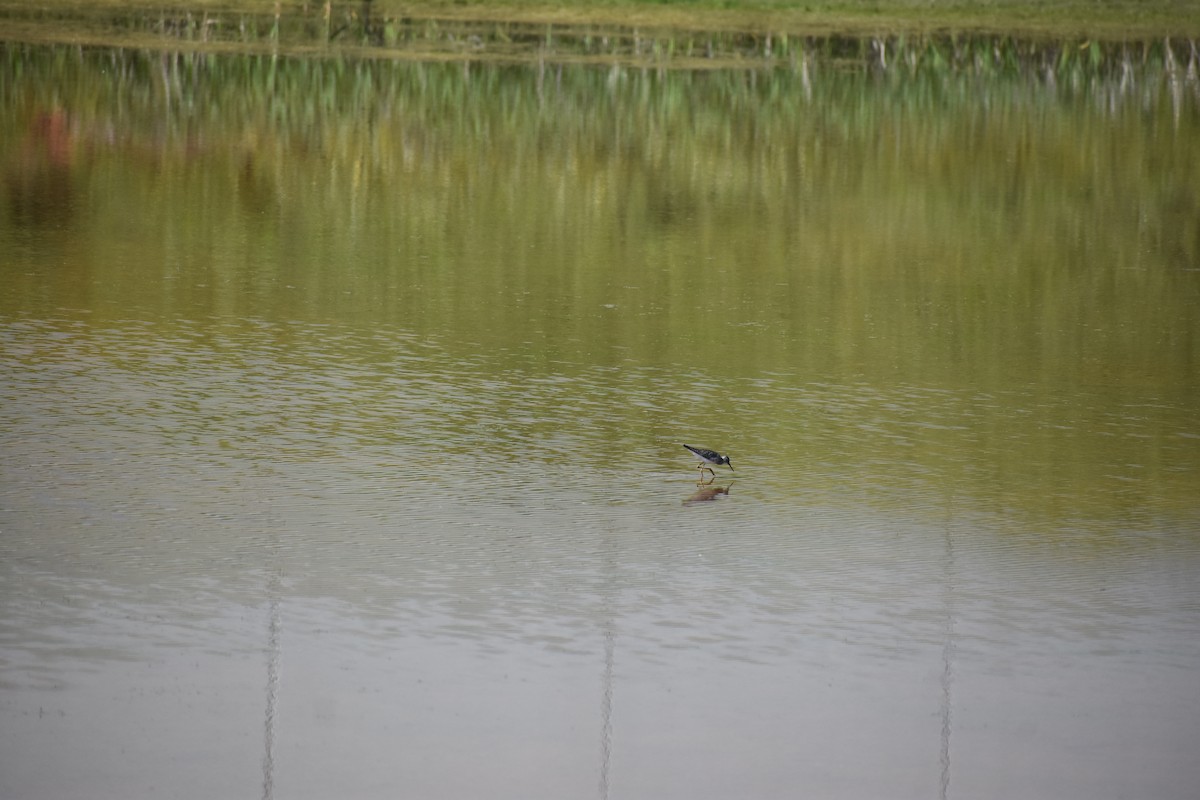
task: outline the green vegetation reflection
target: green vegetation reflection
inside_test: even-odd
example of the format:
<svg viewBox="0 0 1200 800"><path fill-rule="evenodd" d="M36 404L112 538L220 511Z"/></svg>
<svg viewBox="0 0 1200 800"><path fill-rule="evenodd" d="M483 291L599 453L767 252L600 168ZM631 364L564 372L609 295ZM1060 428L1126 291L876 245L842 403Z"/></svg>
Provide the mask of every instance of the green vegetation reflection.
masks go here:
<svg viewBox="0 0 1200 800"><path fill-rule="evenodd" d="M858 386L875 414L890 406L894 387L932 387L1028 402L1030 386L1048 395L1041 412L931 409L918 447L851 421L791 406L786 396L766 391L744 416L745 435L776 449L782 463L837 463L825 474L852 471L855 459L913 463L915 474L950 477L973 442L981 446L980 487L1005 486L999 505L1038 491L1036 482L1071 474L1058 494L1102 502L1116 464L1152 464L1153 478L1138 485L1185 505L1197 477L1196 458L1187 456L1200 386L1200 104L1195 76L1158 58L1064 76L1037 70L918 69L903 73L815 58L786 69L701 71L559 64L414 63L127 50L3 47L0 135L6 193L0 242L7 254L0 310L7 315L87 309L94 319L233 319L315 322L436 339L450 356L529 374L583 374L613 367L652 377L681 373L733 398L760 378L775 386ZM1140 407L1151 421L1118 443L1097 431ZM1072 397L1087 398L1089 420L1073 420ZM1092 433L1045 435L1092 420ZM834 453L822 441L858 448Z"/></svg>

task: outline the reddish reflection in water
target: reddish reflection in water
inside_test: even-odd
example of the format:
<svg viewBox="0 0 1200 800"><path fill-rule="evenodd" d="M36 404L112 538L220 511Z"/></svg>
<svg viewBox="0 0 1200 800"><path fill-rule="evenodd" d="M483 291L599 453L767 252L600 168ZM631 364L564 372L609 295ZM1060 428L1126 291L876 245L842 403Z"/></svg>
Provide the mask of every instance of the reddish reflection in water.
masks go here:
<svg viewBox="0 0 1200 800"><path fill-rule="evenodd" d="M13 222L19 226L43 228L61 228L69 224L74 214L75 207L72 174L74 143L70 116L63 110L56 109L36 114L32 119L23 138L6 170L5 179L10 199L10 211Z"/></svg>
<svg viewBox="0 0 1200 800"><path fill-rule="evenodd" d="M729 493L732 483L725 486L701 484L693 494L683 501L683 505L689 505L716 500Z"/></svg>

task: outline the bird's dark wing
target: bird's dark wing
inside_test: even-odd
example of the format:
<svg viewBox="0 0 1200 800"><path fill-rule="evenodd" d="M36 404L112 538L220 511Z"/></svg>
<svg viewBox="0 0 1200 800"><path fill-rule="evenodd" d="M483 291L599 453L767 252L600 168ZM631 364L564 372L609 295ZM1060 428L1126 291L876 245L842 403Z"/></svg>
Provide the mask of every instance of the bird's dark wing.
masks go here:
<svg viewBox="0 0 1200 800"><path fill-rule="evenodd" d="M720 454L712 450L694 447L684 444L683 446L690 451L704 459L709 461L718 462L721 460Z"/></svg>

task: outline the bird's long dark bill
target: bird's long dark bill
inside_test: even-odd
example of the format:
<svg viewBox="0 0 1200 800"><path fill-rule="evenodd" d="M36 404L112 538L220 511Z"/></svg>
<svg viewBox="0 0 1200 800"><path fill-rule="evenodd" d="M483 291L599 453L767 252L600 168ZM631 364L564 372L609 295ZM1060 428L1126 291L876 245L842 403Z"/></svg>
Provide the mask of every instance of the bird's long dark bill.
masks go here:
<svg viewBox="0 0 1200 800"><path fill-rule="evenodd" d="M732 464L727 462L726 465L732 470L730 471L735 471L733 467L732 468Z"/></svg>

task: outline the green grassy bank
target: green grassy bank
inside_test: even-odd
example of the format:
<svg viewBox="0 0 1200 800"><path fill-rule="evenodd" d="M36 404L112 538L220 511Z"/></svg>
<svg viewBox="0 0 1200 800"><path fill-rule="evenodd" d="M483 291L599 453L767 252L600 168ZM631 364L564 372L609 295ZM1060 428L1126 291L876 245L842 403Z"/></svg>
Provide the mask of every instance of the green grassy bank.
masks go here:
<svg viewBox="0 0 1200 800"><path fill-rule="evenodd" d="M123 14L190 15L201 20L222 15L307 15L327 17L335 27L345 19L418 19L659 28L806 35L839 35L862 36L944 33L990 34L1026 37L1092 38L1107 40L1148 39L1168 37L1200 38L1200 0L869 0L575 0L337 0L93 0L43 0L35 6L13 0L0 0L0 38L11 40L32 37L64 38L64 21L86 28L89 20Z"/></svg>
<svg viewBox="0 0 1200 800"><path fill-rule="evenodd" d="M1031 35L1113 37L1200 36L1200 3L1195 0L976 0L686 0L603 0L551 2L544 0L419 0L402 4L407 12L529 21L559 21L711 29L771 30L802 35L844 34L867 35L945 31ZM385 7L387 2L376 0L376 6Z"/></svg>

